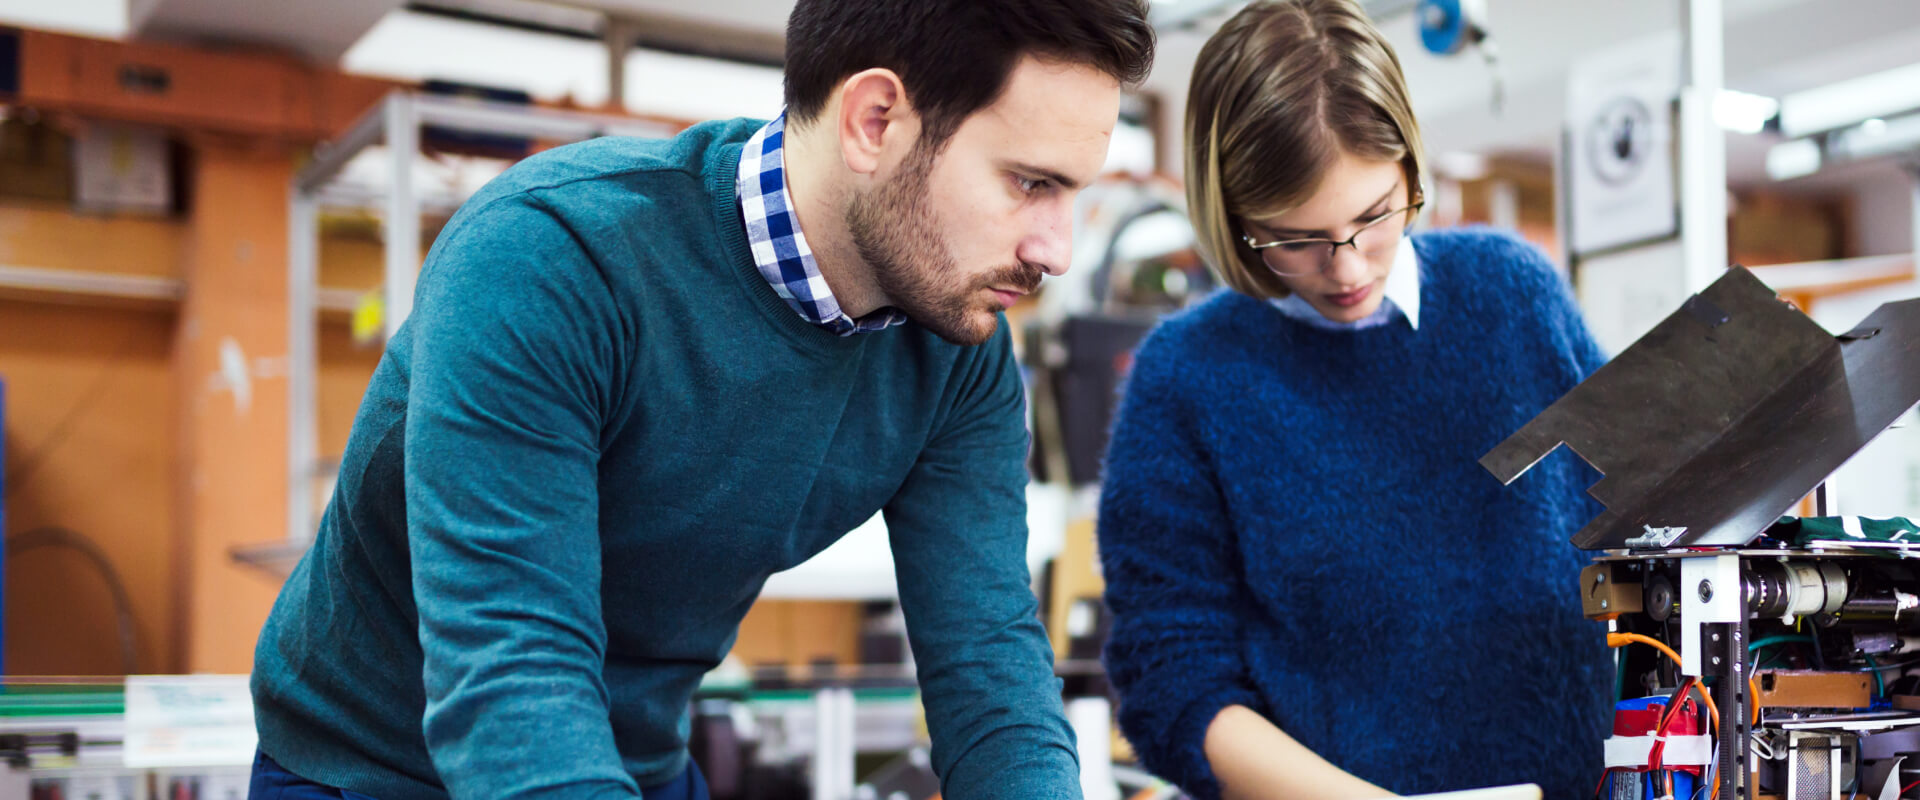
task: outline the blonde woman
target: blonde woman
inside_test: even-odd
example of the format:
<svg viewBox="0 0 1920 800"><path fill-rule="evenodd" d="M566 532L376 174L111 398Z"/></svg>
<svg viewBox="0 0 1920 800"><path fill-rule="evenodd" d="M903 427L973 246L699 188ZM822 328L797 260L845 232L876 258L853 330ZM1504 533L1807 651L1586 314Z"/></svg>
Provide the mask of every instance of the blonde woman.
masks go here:
<svg viewBox="0 0 1920 800"><path fill-rule="evenodd" d="M1120 725L1149 768L1200 798L1359 798L1535 781L1554 799L1591 794L1609 721L1610 667L1601 628L1581 617L1575 580L1583 559L1566 537L1599 510L1583 492L1597 475L1559 454L1509 488L1489 477L1475 460L1602 363L1562 281L1537 249L1487 229L1407 234L1422 205L1423 146L1393 50L1351 0L1257 2L1235 16L1203 47L1193 76L1187 118L1189 208L1205 254L1232 290L1165 321L1138 350L1112 440L1100 509L1100 544L1115 626L1105 657L1120 698Z"/></svg>

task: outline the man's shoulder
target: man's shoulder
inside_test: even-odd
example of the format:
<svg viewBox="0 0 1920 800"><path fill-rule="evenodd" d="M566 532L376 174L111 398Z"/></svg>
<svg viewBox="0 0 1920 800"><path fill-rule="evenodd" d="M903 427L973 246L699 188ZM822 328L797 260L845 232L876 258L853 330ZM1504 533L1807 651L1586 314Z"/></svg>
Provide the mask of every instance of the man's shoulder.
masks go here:
<svg viewBox="0 0 1920 800"><path fill-rule="evenodd" d="M538 263L523 263L515 275L555 275L578 265L637 292L640 271L656 280L674 271L648 271L648 265L706 263L725 250L716 208L733 193L732 170L724 161L738 158L739 145L761 124L749 119L698 124L672 139L605 137L555 148L521 161L494 179L465 203L437 240L427 271L452 254L461 260L494 259L502 253L524 254Z"/></svg>
<svg viewBox="0 0 1920 800"><path fill-rule="evenodd" d="M517 163L488 184L468 205L483 205L490 200L528 192L548 202L563 202L578 196L613 192L632 194L637 189L705 188L708 176L730 159L736 164L739 146L763 123L747 118L697 124L673 137L664 139L614 136L602 137L547 150Z"/></svg>

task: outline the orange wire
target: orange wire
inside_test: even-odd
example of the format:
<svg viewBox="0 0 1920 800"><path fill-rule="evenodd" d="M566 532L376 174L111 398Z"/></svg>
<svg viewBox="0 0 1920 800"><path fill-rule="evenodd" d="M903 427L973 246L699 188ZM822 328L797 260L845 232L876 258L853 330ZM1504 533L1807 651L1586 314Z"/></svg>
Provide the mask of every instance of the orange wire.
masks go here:
<svg viewBox="0 0 1920 800"><path fill-rule="evenodd" d="M1614 648L1622 647L1630 643L1639 643L1651 646L1668 656L1678 668L1684 668L1683 661L1677 652L1665 643L1651 637L1635 633L1611 632L1607 634L1607 646ZM1716 727L1719 714L1716 705L1703 686L1696 682L1696 688L1709 709L1711 715L1710 720ZM1750 678L1750 690L1753 685Z"/></svg>
<svg viewBox="0 0 1920 800"><path fill-rule="evenodd" d="M1607 634L1608 647L1616 648L1635 642L1651 646L1667 655L1678 666L1682 665L1682 660L1679 654L1669 646L1655 638L1640 634L1623 632L1611 632Z"/></svg>
<svg viewBox="0 0 1920 800"><path fill-rule="evenodd" d="M1678 653L1665 643L1651 637L1640 634L1621 632L1611 632L1607 634L1608 647L1617 648L1632 643L1639 643L1651 646L1668 656L1674 663L1677 668L1684 668L1683 662ZM1701 684L1696 680L1694 686L1709 709L1710 730L1717 732L1717 723L1719 716L1716 704ZM1751 676L1749 680L1750 702L1754 707L1754 719L1757 724L1759 710L1757 699L1757 686ZM1712 793L1712 797L1717 797L1721 775L1716 772Z"/></svg>

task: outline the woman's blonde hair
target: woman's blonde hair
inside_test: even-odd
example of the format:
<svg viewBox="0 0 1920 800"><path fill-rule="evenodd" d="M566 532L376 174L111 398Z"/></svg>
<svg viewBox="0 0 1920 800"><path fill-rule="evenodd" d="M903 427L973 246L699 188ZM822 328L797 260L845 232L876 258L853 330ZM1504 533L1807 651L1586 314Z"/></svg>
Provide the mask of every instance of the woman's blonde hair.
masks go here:
<svg viewBox="0 0 1920 800"><path fill-rule="evenodd" d="M1228 285L1253 297L1285 297L1289 291L1241 238L1241 219L1280 215L1308 200L1341 151L1366 159L1400 162L1406 172L1410 202L1419 196L1426 175L1422 143L1400 65L1392 48L1354 0L1264 0L1247 6L1214 34L1200 51L1192 77L1186 115L1188 208L1202 253Z"/></svg>

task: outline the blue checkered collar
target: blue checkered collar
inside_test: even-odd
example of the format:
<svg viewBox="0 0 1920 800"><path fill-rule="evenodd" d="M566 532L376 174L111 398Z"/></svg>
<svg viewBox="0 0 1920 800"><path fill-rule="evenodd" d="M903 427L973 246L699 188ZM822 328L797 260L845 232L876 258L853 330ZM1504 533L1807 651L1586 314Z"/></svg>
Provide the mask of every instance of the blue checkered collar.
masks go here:
<svg viewBox="0 0 1920 800"><path fill-rule="evenodd" d="M907 321L905 314L887 307L855 320L843 311L821 273L791 207L785 184L783 155L785 110L747 140L740 156L736 190L755 264L778 296L806 321L822 326L842 336L881 330Z"/></svg>

